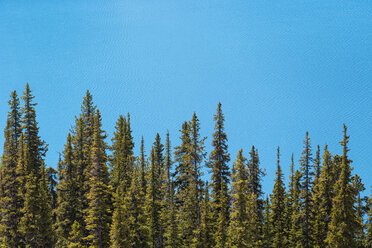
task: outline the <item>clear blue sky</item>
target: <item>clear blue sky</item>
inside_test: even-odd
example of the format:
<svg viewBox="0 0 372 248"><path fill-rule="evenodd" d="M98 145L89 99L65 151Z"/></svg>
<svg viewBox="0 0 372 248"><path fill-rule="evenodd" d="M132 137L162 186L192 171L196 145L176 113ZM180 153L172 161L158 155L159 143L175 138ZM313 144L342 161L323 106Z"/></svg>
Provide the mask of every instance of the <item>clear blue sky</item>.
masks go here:
<svg viewBox="0 0 372 248"><path fill-rule="evenodd" d="M158 0L108 1L76 0L24 1L0 1L0 130L4 128L9 95L12 90L22 91L26 82L30 83L39 104L37 110L41 136L49 145L47 165L55 166L69 129L80 110L80 105L86 90L90 89L103 115L104 129L112 136L114 124L120 114L131 113L135 140L137 144L143 134L148 151L157 131L164 137L166 130L170 131L173 145L179 144L178 132L183 121L190 119L195 110L200 119L202 135L208 136L207 147L209 152L213 125L213 117L218 101L222 101L231 156L234 160L238 149L243 148L246 155L253 144L258 148L262 166L268 172L263 182L266 193L272 190L275 169L276 146L280 145L284 170L287 178L291 153L295 152L295 160L299 158L305 133L308 129L314 147L328 143L333 153L340 153L339 141L342 137L342 126L344 122L349 126L351 155L356 173L361 174L368 189L372 184L371 162L372 146L372 2L368 0L350 1L254 1L192 0L188 1Z"/></svg>

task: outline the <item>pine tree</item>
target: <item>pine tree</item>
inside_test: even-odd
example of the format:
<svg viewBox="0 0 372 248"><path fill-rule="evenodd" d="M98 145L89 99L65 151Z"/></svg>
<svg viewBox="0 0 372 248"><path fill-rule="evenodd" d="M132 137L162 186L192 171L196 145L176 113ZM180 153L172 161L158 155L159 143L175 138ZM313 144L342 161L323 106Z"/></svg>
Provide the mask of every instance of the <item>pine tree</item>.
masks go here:
<svg viewBox="0 0 372 248"><path fill-rule="evenodd" d="M104 141L105 135L102 134L101 125L101 119L100 112L97 110L94 120L94 124L93 141L91 151L91 164L87 167L90 169L89 187L89 191L87 194L88 203L89 203L85 218L86 226L89 235L85 237L85 239L91 248L95 247L100 248L109 247L109 233L111 221L111 192L112 188L109 184L109 179L107 161L107 156L105 152L105 148L106 146Z"/></svg>
<svg viewBox="0 0 372 248"><path fill-rule="evenodd" d="M263 221L264 201L262 198L263 194L261 180L262 182L262 178L265 174L263 170L261 170L260 165L258 151L253 145L250 154L250 159L248 162L248 194L251 195L251 200L253 200L252 204L250 204L251 209L250 212L252 213L249 217L251 223L248 228L250 228L249 232L251 233L250 241L253 246L262 246L262 235Z"/></svg>
<svg viewBox="0 0 372 248"><path fill-rule="evenodd" d="M71 134L68 134L67 141L63 154L64 159L60 162L59 167L59 183L57 187L57 206L56 212L57 220L55 225L57 237L57 247L66 247L67 242L69 237L72 230L72 225L77 221L82 218L80 210L82 202L81 201L78 187L79 183L77 180L78 177L77 174L78 173L77 168L74 163L75 160L73 150L72 142L72 138Z"/></svg>
<svg viewBox="0 0 372 248"><path fill-rule="evenodd" d="M295 248L297 247L301 247L300 245L300 241L302 234L301 224L300 207L300 203L301 183L300 185L301 174L297 169L291 180L293 189L291 197L292 206L291 209L292 212L291 217L291 226L289 234L289 247Z"/></svg>
<svg viewBox="0 0 372 248"><path fill-rule="evenodd" d="M48 247L53 245L53 235L49 232L52 228L50 201L47 182L45 177L44 164L44 159L47 147L44 141L42 141L39 135L39 129L37 125L35 107L36 103L33 103L34 96L32 94L29 85L26 83L26 88L22 98L24 102L24 107L22 107L22 123L24 148L24 169L25 177L23 195L23 201L22 216L19 223L19 229L22 234L25 246L28 247Z"/></svg>
<svg viewBox="0 0 372 248"><path fill-rule="evenodd" d="M164 199L165 207L166 211L163 212L164 225L165 231L164 235L165 241L165 248L175 248L177 244L177 238L178 232L177 234L176 217L176 211L174 191L174 184L173 180L171 176L171 171L173 163L172 158L171 145L170 141L169 130L166 137L165 154L165 159L164 163L165 167L165 183L162 190L165 190L165 195Z"/></svg>
<svg viewBox="0 0 372 248"><path fill-rule="evenodd" d="M329 225L329 232L326 240L331 247L339 248L356 247L355 240L355 232L358 227L355 208L354 209L355 197L355 191L351 184L351 170L350 161L347 154L349 150L347 145L349 141L349 137L347 134L347 128L344 124L343 136L343 140L340 142L343 148L342 162L341 167L341 173L334 188L335 192L335 197L333 198L333 202L331 214L331 221Z"/></svg>
<svg viewBox="0 0 372 248"><path fill-rule="evenodd" d="M18 95L14 90L11 95L11 99L9 101L10 110L8 114L6 126L4 132L5 141L4 142L4 149L1 161L1 167L0 171L1 177L0 186L1 190L0 199L0 208L1 212L0 227L0 238L5 246L16 247L20 246L20 235L18 229L18 224L21 206L19 206L17 196L19 187L21 186L17 180L16 171L18 160L18 155L19 139L22 131L20 121L21 118Z"/></svg>
<svg viewBox="0 0 372 248"><path fill-rule="evenodd" d="M114 138L112 139L113 143L112 147L113 153L111 160L112 167L111 172L111 182L115 192L120 183L123 188L123 194L129 189L131 181L131 176L134 165L135 160L133 154L133 150L134 146L131 128L130 125L130 117L128 112L127 119L121 116L117 122L115 129Z"/></svg>
<svg viewBox="0 0 372 248"><path fill-rule="evenodd" d="M330 216L332 207L333 189L332 174L333 176L332 161L332 156L328 149L327 145L324 147L323 162L319 179L315 180L316 184L315 182L313 189L313 199L315 211L314 212L314 222L313 226L314 230L313 233L314 247L322 248L323 247L327 247L325 240L327 236L328 230L328 224L330 220Z"/></svg>
<svg viewBox="0 0 372 248"><path fill-rule="evenodd" d="M214 117L215 122L215 131L212 142L213 150L210 155L210 159L208 166L212 171L212 201L214 228L214 239L216 248L222 248L226 247L227 237L227 233L229 222L229 201L228 188L230 173L228 163L230 160L230 156L228 152L227 137L226 133L224 131L224 116L221 107L221 103L219 103L217 109L217 113Z"/></svg>
<svg viewBox="0 0 372 248"><path fill-rule="evenodd" d="M283 175L280 164L280 151L278 146L277 153L277 166L276 177L273 192L271 199L271 212L272 236L272 247L277 248L283 247L287 247L286 232L285 228L286 226L285 212L286 208L285 203L285 186L283 180Z"/></svg>
<svg viewBox="0 0 372 248"><path fill-rule="evenodd" d="M265 248L271 248L272 246L272 241L271 226L270 215L271 217L270 202L269 198L267 195L264 205L264 211L263 238L262 247Z"/></svg>
<svg viewBox="0 0 372 248"><path fill-rule="evenodd" d="M231 212L230 216L229 237L228 247L235 248L239 248L250 247L248 242L251 237L249 236L248 221L247 207L249 198L248 197L248 181L247 164L246 159L243 154L242 148L238 153L237 158L234 164L232 172L232 188L231 192L232 204Z"/></svg>
<svg viewBox="0 0 372 248"><path fill-rule="evenodd" d="M94 121L96 113L96 107L93 101L93 97L89 91L87 91L82 103L80 116L75 118L75 124L72 130L72 139L73 155L74 159L73 164L76 168L76 176L77 192L80 198L76 199L79 204L76 209L78 213L76 217L84 237L88 235L84 219L84 216L89 204L87 197L87 193L89 192L89 188L90 168L87 167L91 164L91 152L93 139Z"/></svg>
<svg viewBox="0 0 372 248"><path fill-rule="evenodd" d="M352 185L354 189L354 191L356 195L355 205L354 205L356 212L356 221L358 224L356 230L355 229L356 235L355 241L356 243L356 248L364 248L365 238L364 221L365 209L364 211L363 200L361 194L365 189L364 185L360 176L356 174L352 177Z"/></svg>
<svg viewBox="0 0 372 248"><path fill-rule="evenodd" d="M301 246L305 248L309 248L313 246L312 233L312 226L313 206L311 190L312 188L312 178L314 174L311 167L312 158L311 145L311 141L308 135L308 132L306 132L306 136L304 142L304 149L302 153L302 156L300 160L302 178L301 176L300 208L300 223L302 232L301 236L300 241Z"/></svg>
<svg viewBox="0 0 372 248"><path fill-rule="evenodd" d="M151 151L151 155L150 160L151 162L149 186L147 194L147 202L148 202L146 211L149 213L148 220L150 240L150 247L155 248L164 248L164 232L160 216L163 209L162 208L161 202L163 198L161 189L164 182L162 177L164 169L163 146L161 143L160 136L158 133L157 135Z"/></svg>
<svg viewBox="0 0 372 248"><path fill-rule="evenodd" d="M210 200L209 195L209 186L208 182L205 182L204 191L203 201L201 205L201 234L200 245L197 246L200 247L211 247L213 246L212 231L213 233L212 218L212 212Z"/></svg>

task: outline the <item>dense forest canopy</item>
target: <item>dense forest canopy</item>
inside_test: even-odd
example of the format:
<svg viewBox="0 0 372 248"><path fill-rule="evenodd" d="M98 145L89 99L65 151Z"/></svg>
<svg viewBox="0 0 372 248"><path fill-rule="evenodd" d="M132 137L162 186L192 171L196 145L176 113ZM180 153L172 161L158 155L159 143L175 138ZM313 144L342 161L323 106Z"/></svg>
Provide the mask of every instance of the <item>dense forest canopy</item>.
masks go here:
<svg viewBox="0 0 372 248"><path fill-rule="evenodd" d="M291 161L289 175L283 175L280 147L277 148L276 176L272 192L264 192L262 188L265 172L260 163L259 151L254 145L248 150L230 151L225 126L225 117L220 102L214 117L215 127L212 136L212 151L207 153L205 147L206 138L200 135L200 122L196 113L180 126L178 146L173 147L169 132L162 138L158 133L152 142L151 149L145 150L145 140L141 139L139 154L135 154L130 114L118 117L112 141L108 141L106 132L102 128L102 116L89 91L87 92L73 126L66 136L66 142L56 169L45 166L45 158L48 147L40 135L35 108L36 102L28 83L21 97L15 91L10 94L9 107L4 135L5 139L0 172L0 247L95 247L99 248L110 247L162 248L195 247L241 248L248 247L303 247L372 248L372 217L371 198L362 196L365 189L361 176L353 173L352 160L349 156L349 139L346 124L340 137L341 154L334 154L326 146L312 145L310 134L306 132L300 161ZM207 169L211 175L206 182L203 173Z"/></svg>

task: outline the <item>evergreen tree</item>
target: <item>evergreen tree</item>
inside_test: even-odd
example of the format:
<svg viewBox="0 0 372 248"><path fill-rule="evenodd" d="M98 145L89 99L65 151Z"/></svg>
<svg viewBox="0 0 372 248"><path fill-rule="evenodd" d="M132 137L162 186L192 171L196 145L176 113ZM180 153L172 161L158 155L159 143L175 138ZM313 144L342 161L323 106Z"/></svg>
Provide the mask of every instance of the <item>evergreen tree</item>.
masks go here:
<svg viewBox="0 0 372 248"><path fill-rule="evenodd" d="M355 195L355 191L351 184L351 170L350 161L347 154L349 150L347 145L349 141L349 137L347 134L347 128L344 124L343 140L340 142L343 148L342 162L341 167L341 173L334 188L335 192L335 196L333 200L331 215L331 221L329 225L329 232L326 240L331 247L339 248L356 247L355 240L355 236L358 225L355 208L354 209Z"/></svg>
<svg viewBox="0 0 372 248"><path fill-rule="evenodd" d="M306 132L306 136L304 142L304 149L302 153L302 156L300 160L300 166L302 176L301 179L300 204L300 222L302 233L299 241L300 241L301 246L305 248L309 248L313 246L312 233L312 219L313 213L312 190L311 192L312 186L312 178L314 174L311 167L312 158L311 145L311 141L309 137L308 132Z"/></svg>
<svg viewBox="0 0 372 248"><path fill-rule="evenodd" d="M162 206L161 202L163 198L161 189L164 182L162 177L164 169L163 146L161 143L160 136L158 133L157 135L151 151L151 155L150 159L151 163L150 174L149 186L147 194L147 200L148 202L146 211L149 213L148 220L150 239L150 247L155 248L164 248L164 232L160 216L162 211Z"/></svg>
<svg viewBox="0 0 372 248"><path fill-rule="evenodd" d="M130 125L130 117L128 112L127 119L122 116L118 120L115 128L116 130L114 134L112 149L113 150L113 154L111 158L112 169L111 170L111 180L114 191L115 191L119 184L123 187L123 194L129 189L131 181L131 176L133 169L135 160L133 154L133 150L134 146L131 128Z"/></svg>
<svg viewBox="0 0 372 248"><path fill-rule="evenodd" d="M354 206L356 210L356 221L358 224L356 230L355 229L356 235L356 241L355 239L356 244L356 248L364 248L365 238L364 222L365 208L363 205L363 200L361 196L361 194L365 189L364 185L362 182L362 180L359 175L355 174L352 178L352 185L354 189L354 191L356 195L355 205Z"/></svg>
<svg viewBox="0 0 372 248"><path fill-rule="evenodd" d="M285 203L285 186L283 180L283 175L280 164L280 151L278 146L277 153L277 166L276 177L273 192L271 199L271 216L272 232L271 230L272 236L272 247L277 248L283 247L287 247L286 232L286 228L285 230L286 225L285 212L286 208Z"/></svg>
<svg viewBox="0 0 372 248"><path fill-rule="evenodd" d="M331 217L330 216L332 207L333 189L333 184L332 179L333 175L332 162L332 156L328 149L327 145L324 147L323 162L319 179L313 181L317 182L314 185L313 190L314 214L313 234L314 246L320 248L327 247L325 240L327 236L328 230L328 225Z"/></svg>
<svg viewBox="0 0 372 248"><path fill-rule="evenodd" d="M11 95L11 99L9 101L10 110L7 117L7 121L4 133L5 140L4 143L4 149L1 161L1 167L0 171L1 177L0 186L1 190L0 199L0 209L1 213L0 224L0 239L5 246L16 247L20 246L20 235L18 229L18 222L19 220L21 207L18 203L18 196L17 196L19 187L21 186L17 180L16 172L18 161L18 155L19 139L22 131L20 122L21 118L20 109L19 105L20 105L17 94L14 90Z"/></svg>
<svg viewBox="0 0 372 248"><path fill-rule="evenodd" d="M21 212L22 216L19 222L19 230L23 237L25 247L49 247L53 245L53 234L51 233L52 227L50 200L48 189L47 181L45 177L44 159L47 147L44 141L42 141L39 135L39 130L36 119L35 104L33 101L34 97L31 92L29 85L26 83L26 88L22 98L24 102L24 107L22 107L22 124L23 136L24 161L22 161L25 175L24 179L24 189L22 193L24 204Z"/></svg>
<svg viewBox="0 0 372 248"><path fill-rule="evenodd" d="M263 234L263 238L262 247L265 248L271 248L272 246L272 241L271 226L270 215L271 217L270 202L269 198L267 195L264 205L264 215Z"/></svg>
<svg viewBox="0 0 372 248"><path fill-rule="evenodd" d="M262 178L265 174L263 170L261 170L260 165L258 151L253 145L250 154L250 159L248 162L248 193L251 197L252 203L250 206L251 210L249 211L252 213L249 217L251 223L248 228L250 229L251 236L250 238L252 246L262 246L262 235L263 221L264 201L262 198L263 193L262 188L262 183L261 185Z"/></svg>
<svg viewBox="0 0 372 248"><path fill-rule="evenodd" d="M57 241L57 247L66 247L70 234L72 230L72 225L77 221L83 217L80 211L82 202L81 201L78 187L79 183L77 180L78 177L77 174L78 173L77 168L74 163L75 160L73 150L72 142L72 138L71 134L68 134L67 141L63 154L64 159L60 162L59 167L59 183L57 187L57 199L56 220L55 229L56 227Z"/></svg>
<svg viewBox="0 0 372 248"><path fill-rule="evenodd" d="M212 247L213 245L212 231L213 231L212 221L213 215L212 217L212 212L210 200L209 195L209 186L208 182L205 182L204 194L203 201L201 205L201 226L200 237L201 235L200 243L201 244L196 247Z"/></svg>
<svg viewBox="0 0 372 248"><path fill-rule="evenodd" d="M214 239L216 248L222 248L226 247L228 224L229 226L229 201L228 188L230 173L228 163L230 160L230 156L228 152L227 137L226 133L224 131L224 116L221 107L221 103L219 103L217 109L217 113L214 117L215 122L215 131L212 142L213 150L210 155L210 160L208 165L212 170L212 201L213 199L212 205L214 216L213 215L214 227Z"/></svg>
<svg viewBox="0 0 372 248"><path fill-rule="evenodd" d="M293 189L291 197L292 206L291 208L292 212L291 217L291 228L289 234L289 247L295 248L298 247L302 247L299 245L301 245L300 241L302 234L300 212L300 201L301 185L300 181L301 177L301 174L297 169L292 178L292 185Z"/></svg>
<svg viewBox="0 0 372 248"><path fill-rule="evenodd" d="M166 137L165 154L165 159L164 163L165 167L165 183L162 190L165 190L165 195L164 200L165 206L163 207L167 210L163 212L164 225L165 231L164 235L165 239L165 247L175 248L177 244L177 235L178 235L176 223L176 211L174 191L174 184L173 180L171 176L171 172L173 161L172 162L171 142L170 144L169 130Z"/></svg>
<svg viewBox="0 0 372 248"><path fill-rule="evenodd" d="M232 204L229 231L229 238L228 247L235 248L239 248L250 247L248 242L251 237L249 236L248 221L247 207L249 198L248 197L248 186L247 159L243 155L243 150L241 149L238 153L237 158L234 164L232 172L232 188L231 192Z"/></svg>
<svg viewBox="0 0 372 248"><path fill-rule="evenodd" d="M85 237L85 239L91 248L95 247L100 248L109 247L109 235L111 220L111 192L112 188L109 184L109 179L107 161L107 156L105 152L105 148L106 146L104 141L105 135L102 134L101 125L101 119L100 112L97 110L94 120L94 135L91 152L91 164L87 167L90 169L89 187L89 191L87 194L88 203L89 203L85 218L86 226L89 235Z"/></svg>

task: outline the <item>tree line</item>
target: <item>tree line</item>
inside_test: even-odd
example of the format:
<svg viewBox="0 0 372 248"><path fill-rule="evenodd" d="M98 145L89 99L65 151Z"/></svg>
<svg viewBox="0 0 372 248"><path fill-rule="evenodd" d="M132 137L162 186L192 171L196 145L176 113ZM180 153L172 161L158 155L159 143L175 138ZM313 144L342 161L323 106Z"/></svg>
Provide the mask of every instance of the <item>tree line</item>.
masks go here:
<svg viewBox="0 0 372 248"><path fill-rule="evenodd" d="M117 120L112 140L108 145L106 132L102 130L101 115L88 90L84 98L79 115L75 117L75 122L68 135L56 169L45 165L47 145L40 136L36 115L34 98L28 83L20 100L15 91L11 93L4 135L5 139L0 172L0 247L22 247L117 248L172 248L187 247L202 248L206 247L229 248L261 247L286 248L334 247L339 248L372 248L372 215L371 200L361 194L365 189L360 176L353 173L349 156L349 138L345 124L341 141L342 155L332 154L326 145L321 149L318 144L313 150L309 133L306 134L298 167L292 156L289 179L286 186L282 169L280 147L277 148L276 174L274 187L271 194L264 194L261 183L266 172L261 168L258 150L254 145L246 155L241 148L232 164L228 146L228 140L224 125L225 119L220 102L214 117L215 124L212 143L213 150L208 154L205 149L206 138L200 135L200 122L195 112L190 120L183 123L179 135L179 145L173 148L168 132L164 140L157 134L148 154L142 137L139 155L134 154L134 144L129 114L122 116ZM209 181L204 181L203 170L211 173Z"/></svg>

